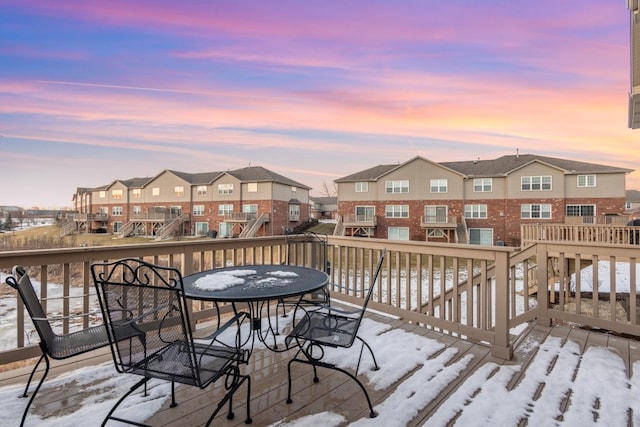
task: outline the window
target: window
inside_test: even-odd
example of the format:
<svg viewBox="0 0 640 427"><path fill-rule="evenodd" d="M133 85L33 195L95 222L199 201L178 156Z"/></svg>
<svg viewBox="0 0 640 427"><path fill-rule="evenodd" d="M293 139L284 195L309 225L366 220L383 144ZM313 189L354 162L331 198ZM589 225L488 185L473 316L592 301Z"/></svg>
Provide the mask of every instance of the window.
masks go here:
<svg viewBox="0 0 640 427"><path fill-rule="evenodd" d="M444 223L448 222L447 213L447 206L425 206L424 219L424 223Z"/></svg>
<svg viewBox="0 0 640 427"><path fill-rule="evenodd" d="M113 232L116 233L120 232L120 231L122 228L122 221L114 221L113 224Z"/></svg>
<svg viewBox="0 0 640 427"><path fill-rule="evenodd" d="M200 196L205 196L207 193L207 186L201 185L203 186L197 186L196 191L197 195Z"/></svg>
<svg viewBox="0 0 640 427"><path fill-rule="evenodd" d="M465 218L475 218L473 219L482 218L487 218L487 204L481 204L479 205L464 205L464 214Z"/></svg>
<svg viewBox="0 0 640 427"><path fill-rule="evenodd" d="M542 218L547 219L551 218L551 204L522 204L521 207L521 219L531 219Z"/></svg>
<svg viewBox="0 0 640 427"><path fill-rule="evenodd" d="M355 192L368 192L368 182L356 182L355 185Z"/></svg>
<svg viewBox="0 0 640 427"><path fill-rule="evenodd" d="M106 191L99 191L99 198L103 199L106 198Z"/></svg>
<svg viewBox="0 0 640 427"><path fill-rule="evenodd" d="M580 187L596 187L596 176L594 175L578 175L577 178L577 186Z"/></svg>
<svg viewBox="0 0 640 427"><path fill-rule="evenodd" d="M385 181L385 193L409 193L409 180L397 180L395 181Z"/></svg>
<svg viewBox="0 0 640 427"><path fill-rule="evenodd" d="M229 195L233 194L233 185L232 183L230 184L219 184L218 187L218 195Z"/></svg>
<svg viewBox="0 0 640 427"><path fill-rule="evenodd" d="M100 207L99 210L100 215L106 216L107 214L108 216L108 208L106 207Z"/></svg>
<svg viewBox="0 0 640 427"><path fill-rule="evenodd" d="M205 209L204 205L193 205L193 215L196 216L203 216L205 213Z"/></svg>
<svg viewBox="0 0 640 427"><path fill-rule="evenodd" d="M142 195L141 189L133 189L132 192L132 197L137 199L141 198L141 193Z"/></svg>
<svg viewBox="0 0 640 427"><path fill-rule="evenodd" d="M388 239L391 240L403 240L408 241L409 239L409 228L407 227L389 227L388 230Z"/></svg>
<svg viewBox="0 0 640 427"><path fill-rule="evenodd" d="M444 193L448 192L448 180L446 179L431 179L430 182L430 192L433 193Z"/></svg>
<svg viewBox="0 0 640 427"><path fill-rule="evenodd" d="M133 209L133 214L141 214L142 210L141 211L141 206L134 206Z"/></svg>
<svg viewBox="0 0 640 427"><path fill-rule="evenodd" d="M356 206L355 210L356 218L356 222L364 221L369 222L373 221L375 218L375 206Z"/></svg>
<svg viewBox="0 0 640 427"><path fill-rule="evenodd" d="M491 192L492 190L492 178L478 178L474 179L474 192Z"/></svg>
<svg viewBox="0 0 640 427"><path fill-rule="evenodd" d="M291 188L291 192L295 194L296 192L297 194L297 188L296 186L292 186Z"/></svg>
<svg viewBox="0 0 640 427"><path fill-rule="evenodd" d="M254 218L258 211L258 205L256 204L243 204L242 207L242 212L246 214L250 214L253 215Z"/></svg>
<svg viewBox="0 0 640 427"><path fill-rule="evenodd" d="M409 209L408 205L385 205L385 217L390 218L409 218Z"/></svg>
<svg viewBox="0 0 640 427"><path fill-rule="evenodd" d="M300 205L296 204L290 204L289 207L289 214L290 218L299 218L300 214Z"/></svg>
<svg viewBox="0 0 640 427"><path fill-rule="evenodd" d="M247 192L252 193L254 193L258 191L258 183L256 182L252 182L247 184Z"/></svg>
<svg viewBox="0 0 640 427"><path fill-rule="evenodd" d="M493 245L493 230L489 228L470 228L469 231L470 244L483 245Z"/></svg>
<svg viewBox="0 0 640 427"><path fill-rule="evenodd" d="M184 186L176 186L175 185L174 190L176 197L183 197L184 195Z"/></svg>
<svg viewBox="0 0 640 427"><path fill-rule="evenodd" d="M207 235L207 234L209 230L208 223L206 222L196 222L195 225L195 231L196 235L200 236Z"/></svg>
<svg viewBox="0 0 640 427"><path fill-rule="evenodd" d="M521 179L521 191L532 191L551 190L552 178L551 176L522 176Z"/></svg>
<svg viewBox="0 0 640 427"><path fill-rule="evenodd" d="M225 215L229 214L233 212L233 205L218 205L218 215Z"/></svg>
<svg viewBox="0 0 640 427"><path fill-rule="evenodd" d="M153 188L152 189L152 196L159 196L160 194L160 189L159 187L155 187Z"/></svg>
<svg viewBox="0 0 640 427"><path fill-rule="evenodd" d="M595 205L566 205L566 216L595 216Z"/></svg>
<svg viewBox="0 0 640 427"><path fill-rule="evenodd" d="M632 207L632 202L626 202L625 205L625 209L631 209Z"/></svg>
<svg viewBox="0 0 640 427"><path fill-rule="evenodd" d="M112 215L115 216L122 216L123 210L122 206L113 206L112 209Z"/></svg>
<svg viewBox="0 0 640 427"><path fill-rule="evenodd" d="M115 199L123 199L123 190L121 189L117 189L119 190L112 190L112 198Z"/></svg>

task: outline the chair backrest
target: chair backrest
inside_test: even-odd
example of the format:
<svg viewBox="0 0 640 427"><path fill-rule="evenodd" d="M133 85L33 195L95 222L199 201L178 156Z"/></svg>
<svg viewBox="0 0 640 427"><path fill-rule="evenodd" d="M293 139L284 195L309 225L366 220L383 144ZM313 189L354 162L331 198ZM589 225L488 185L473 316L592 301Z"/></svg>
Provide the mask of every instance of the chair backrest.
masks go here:
<svg viewBox="0 0 640 427"><path fill-rule="evenodd" d="M289 234L285 236L285 242L286 250L284 263L288 265L298 265L317 269L329 273L328 251L327 236L309 231L297 234Z"/></svg>
<svg viewBox="0 0 640 427"><path fill-rule="evenodd" d="M373 278L370 280L369 287L366 291L365 296L362 307L363 311L365 310L368 304L379 277L386 254L386 248L383 248L380 253L379 259L374 272Z"/></svg>
<svg viewBox="0 0 640 427"><path fill-rule="evenodd" d="M108 333L115 364L119 371L157 378L171 379L184 383L199 385L200 379L185 296L183 290L182 275L178 269L154 265L138 259L128 258L112 262L92 264L91 269Z"/></svg>
<svg viewBox="0 0 640 427"><path fill-rule="evenodd" d="M47 318L47 315L34 289L31 281L23 266L17 265L12 268L12 276L7 277L6 283L18 291L20 297L29 314L41 341L40 345L46 353L52 348L53 341L56 335L53 330Z"/></svg>

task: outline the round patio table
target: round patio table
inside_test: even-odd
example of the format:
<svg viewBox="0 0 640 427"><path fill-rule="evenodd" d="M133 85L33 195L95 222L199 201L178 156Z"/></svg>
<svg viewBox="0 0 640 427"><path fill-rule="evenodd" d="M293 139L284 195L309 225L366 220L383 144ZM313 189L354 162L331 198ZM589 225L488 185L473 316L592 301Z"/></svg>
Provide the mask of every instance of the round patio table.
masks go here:
<svg viewBox="0 0 640 427"><path fill-rule="evenodd" d="M328 284L329 278L325 272L307 267L287 265L246 265L214 269L193 274L183 277L183 283L185 296L190 299L220 303L232 303L235 312L238 304L246 303L250 310L252 333L271 350L277 351L278 347L274 336L280 333L271 325L270 310L270 302L275 301L280 301L284 299L298 297L320 290ZM268 326L264 331L261 324L264 317L268 320ZM267 341L269 337L273 337L273 345L269 345Z"/></svg>

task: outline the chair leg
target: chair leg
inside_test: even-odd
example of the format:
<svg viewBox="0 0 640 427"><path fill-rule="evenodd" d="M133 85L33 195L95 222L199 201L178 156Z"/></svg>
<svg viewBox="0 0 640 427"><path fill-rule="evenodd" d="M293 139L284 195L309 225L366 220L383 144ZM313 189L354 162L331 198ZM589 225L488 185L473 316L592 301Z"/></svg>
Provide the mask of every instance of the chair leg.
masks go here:
<svg viewBox="0 0 640 427"><path fill-rule="evenodd" d="M23 393L20 397L28 397L28 390L32 380L37 370L37 369L41 362L45 357L45 353L43 353L35 365L29 376L26 386Z"/></svg>
<svg viewBox="0 0 640 427"><path fill-rule="evenodd" d="M46 353L43 353L30 375L26 388L22 397L27 397L28 388L37 368L44 358L45 364L45 370L29 401L23 413L22 419L20 425L21 427L24 426L25 420L30 407L36 396L45 379L48 374L50 368L50 364L49 359Z"/></svg>
<svg viewBox="0 0 640 427"><path fill-rule="evenodd" d="M252 423L252 420L250 416L250 377L242 375L243 376L239 376L240 380L236 382L234 379L234 383L229 389L223 398L218 404L217 408L215 410L211 415L206 424L207 427L211 424L215 417L223 406L229 401L229 411L227 415L227 419L234 419L234 414L232 410L232 399L233 395L246 380L248 382L247 403L247 417L245 421L246 425Z"/></svg>
<svg viewBox="0 0 640 427"><path fill-rule="evenodd" d="M177 405L177 403L175 397L175 382L173 381L171 381L171 394L172 400L170 406L172 408L176 407ZM145 397L146 395L146 383L145 385Z"/></svg>
<svg viewBox="0 0 640 427"><path fill-rule="evenodd" d="M368 343L358 336L355 337L360 340L362 342L362 346L360 352L358 363L356 369L356 375L357 375L362 357L362 354L365 346L366 346L373 360L374 364L374 369L372 370L376 371L380 369L372 349L371 348Z"/></svg>
<svg viewBox="0 0 640 427"><path fill-rule="evenodd" d="M145 426L147 425L123 419L112 415L121 403L130 395L141 386L144 384L144 386L150 378L144 377L131 387L116 403L111 409L107 415L100 426L104 427L109 419L133 425L140 426Z"/></svg>

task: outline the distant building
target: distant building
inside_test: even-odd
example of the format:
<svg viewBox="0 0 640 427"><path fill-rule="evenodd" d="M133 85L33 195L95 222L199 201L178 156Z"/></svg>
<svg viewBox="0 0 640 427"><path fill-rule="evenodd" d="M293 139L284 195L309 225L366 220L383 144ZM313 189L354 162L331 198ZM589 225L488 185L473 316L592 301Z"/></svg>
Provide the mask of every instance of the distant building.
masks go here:
<svg viewBox="0 0 640 427"><path fill-rule="evenodd" d="M323 197L309 196L310 206L310 214L311 218L319 220L326 219L335 219L337 212L337 197Z"/></svg>
<svg viewBox="0 0 640 427"><path fill-rule="evenodd" d="M109 184L95 188L78 187L73 199L77 213L73 219L73 226L68 228L72 232L104 232L125 235L148 235L160 237L169 237L185 235L204 235L226 237L273 235L283 234L309 219L309 193L310 187L259 166L252 166L231 171L200 173L188 173L170 170L165 170L153 177L115 180Z"/></svg>
<svg viewBox="0 0 640 427"><path fill-rule="evenodd" d="M354 236L407 240L520 246L520 225L538 223L563 223L567 217L621 215L625 210L625 177L632 170L622 168L535 155L524 154L505 156L491 160L485 160L437 163L422 157L415 157L401 164L380 165L334 180L338 187L338 222L336 229L338 234Z"/></svg>

